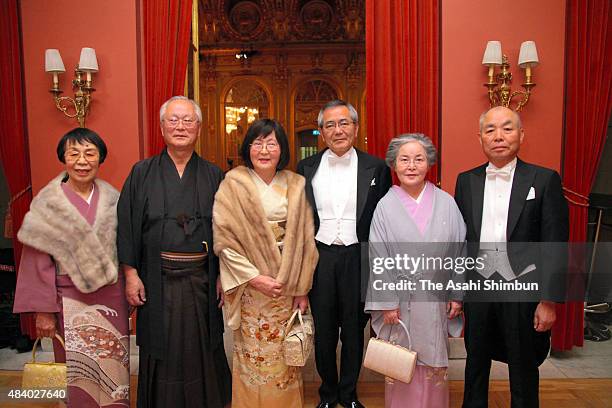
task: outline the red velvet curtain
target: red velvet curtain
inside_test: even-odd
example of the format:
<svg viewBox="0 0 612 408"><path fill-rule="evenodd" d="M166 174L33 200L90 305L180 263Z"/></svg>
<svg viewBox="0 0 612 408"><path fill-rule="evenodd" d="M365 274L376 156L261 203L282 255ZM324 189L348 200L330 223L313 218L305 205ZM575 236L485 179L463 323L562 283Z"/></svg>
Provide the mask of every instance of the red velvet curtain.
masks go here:
<svg viewBox="0 0 612 408"><path fill-rule="evenodd" d="M162 104L172 96L184 94L184 87L190 42L192 7L192 2L183 0L143 0L146 90L146 107L148 130L146 156L158 154L165 146L160 133L159 122L159 110Z"/></svg>
<svg viewBox="0 0 612 408"><path fill-rule="evenodd" d="M368 151L378 157L384 157L390 139L402 133L411 132L420 132L430 137L436 146L439 146L439 108L438 104L439 86L439 0L366 0L366 67ZM429 179L435 182L439 181L439 167L435 166L430 170Z"/></svg>
<svg viewBox="0 0 612 408"><path fill-rule="evenodd" d="M0 100L4 102L0 103L0 157L11 196L10 213L12 224L13 238L20 227L24 216L28 210L32 197L29 158L25 132L25 117L24 100L22 84L22 69L18 7L18 0L7 0L0 9L0 63L2 67L0 71ZM22 332L34 334L33 320L28 315L22 315ZM17 240L13 239L15 261L18 267L22 246Z"/></svg>
<svg viewBox="0 0 612 408"><path fill-rule="evenodd" d="M612 7L610 1L588 0L568 0L567 9L566 58L566 71L565 142L563 166L563 183L570 201L570 242L582 242L586 241L588 208L586 204L594 182L606 136L607 126L612 106L612 25ZM557 307L558 318L553 328L552 347L556 350L567 350L583 344L583 302L570 302Z"/></svg>

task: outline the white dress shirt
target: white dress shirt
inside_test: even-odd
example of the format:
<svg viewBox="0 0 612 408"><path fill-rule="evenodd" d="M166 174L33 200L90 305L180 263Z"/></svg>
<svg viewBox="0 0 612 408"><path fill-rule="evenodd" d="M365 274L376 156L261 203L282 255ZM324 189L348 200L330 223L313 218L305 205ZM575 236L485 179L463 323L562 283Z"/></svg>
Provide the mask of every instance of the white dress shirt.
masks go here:
<svg viewBox="0 0 612 408"><path fill-rule="evenodd" d="M484 190L482 221L480 237L481 246L479 255L486 259L485 268L480 273L487 279L496 271L506 280L511 280L516 278L509 262L506 249L508 212L513 180L517 161L516 158L501 169L489 163L486 169L486 178Z"/></svg>
<svg viewBox="0 0 612 408"><path fill-rule="evenodd" d="M506 234L509 205L513 179L516 167L517 160L516 158L501 169L499 169L489 162L486 171L486 178L484 190L483 213L480 238L480 242L492 243L501 242L506 242Z"/></svg>
<svg viewBox="0 0 612 408"><path fill-rule="evenodd" d="M320 222L319 229L315 237L316 240L327 245L333 244L346 246L358 243L356 228L357 172L358 157L355 148L351 149L340 157L328 149L323 155L320 163L312 181L313 190Z"/></svg>

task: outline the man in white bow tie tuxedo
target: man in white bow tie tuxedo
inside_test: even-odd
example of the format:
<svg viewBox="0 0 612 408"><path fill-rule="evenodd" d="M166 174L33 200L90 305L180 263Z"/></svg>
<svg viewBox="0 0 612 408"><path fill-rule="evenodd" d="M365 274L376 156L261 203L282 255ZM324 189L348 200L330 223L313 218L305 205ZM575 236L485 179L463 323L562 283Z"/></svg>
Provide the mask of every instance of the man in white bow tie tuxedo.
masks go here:
<svg viewBox="0 0 612 408"><path fill-rule="evenodd" d="M345 407L356 408L363 407L357 398L356 387L362 360L363 344L363 332L367 319L361 299L361 287L368 282L361 282L360 243L368 241L371 220L378 201L386 194L391 185L390 171L384 161L354 148L358 130L358 114L352 105L344 101L335 100L326 104L319 113L318 120L319 131L328 148L299 162L297 172L306 178L306 195L314 213L317 248L319 252L319 260L309 297L315 325L315 357L318 372L322 379L319 408L332 408L338 403ZM342 344L340 378L337 371L336 358L339 331Z"/></svg>
<svg viewBox="0 0 612 408"><path fill-rule="evenodd" d="M506 107L494 107L481 115L479 139L488 163L458 175L455 198L466 222L468 247L487 260L485 269L479 272L482 278L500 281L518 281L526 276L537 277L542 285L550 282L550 266L537 251L528 250L544 243L568 241L568 206L563 195L560 176L556 171L524 162L517 157L524 138L524 133L519 115ZM539 365L544 361L550 347L550 330L556 318L554 298L541 291L534 300L521 302L499 297L499 301L465 301L463 310L466 316L465 341L467 353L463 408L487 408L489 375L492 359L508 362L511 396L511 406L525 408L538 407Z"/></svg>

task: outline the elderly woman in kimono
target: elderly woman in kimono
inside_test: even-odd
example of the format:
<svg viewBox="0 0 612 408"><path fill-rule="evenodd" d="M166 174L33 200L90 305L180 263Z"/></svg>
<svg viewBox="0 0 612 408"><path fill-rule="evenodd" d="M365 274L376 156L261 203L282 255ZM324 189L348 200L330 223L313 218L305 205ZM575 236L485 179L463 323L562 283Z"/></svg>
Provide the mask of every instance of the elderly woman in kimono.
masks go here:
<svg viewBox="0 0 612 408"><path fill-rule="evenodd" d="M129 351L128 306L124 296L124 280L118 273L116 245L116 205L119 194L110 184L96 178L100 166L106 158L107 150L105 143L95 132L85 128L76 128L64 135L57 145L57 157L65 166L65 170L45 186L34 198L16 237L24 244L17 282L14 306L14 313L34 313L37 337L54 337L57 333L65 338L65 351L58 342L53 343L57 362L65 359L67 366L67 407L129 407Z"/></svg>
<svg viewBox="0 0 612 408"><path fill-rule="evenodd" d="M303 394L300 368L285 365L282 350L287 321L296 307L305 312L318 255L315 244L312 212L306 200L303 177L283 168L289 163L289 145L284 129L277 121L269 119L261 119L254 122L248 130L241 148L241 155L246 167L240 166L228 172L216 195L213 213L214 250L220 259L220 278L225 297L227 324L234 332L232 407L273 407L286 408L303 406Z"/></svg>
<svg viewBox="0 0 612 408"><path fill-rule="evenodd" d="M395 138L390 142L386 156L387 165L396 172L400 185L392 187L379 202L373 217L370 233L370 255L376 257L394 258L399 254L407 254L417 258L425 256L455 259L461 253L466 231L463 219L452 197L426 180L425 176L436 159L436 150L430 139L421 134L406 134ZM417 282L421 279L444 280L461 278L452 271L411 270L379 272L372 268L365 309L372 314L371 325L375 332L384 338L390 336L400 344L408 347L408 337L398 324L400 319L409 330L412 348L417 352L418 362L412 381L408 384L399 381L387 382L385 390L385 407L390 408L410 407L415 408L434 408L449 407L449 396L447 376L448 358L448 321L455 318L461 311L461 292L434 294L403 291L379 293L372 284L379 279L394 282L405 279Z"/></svg>

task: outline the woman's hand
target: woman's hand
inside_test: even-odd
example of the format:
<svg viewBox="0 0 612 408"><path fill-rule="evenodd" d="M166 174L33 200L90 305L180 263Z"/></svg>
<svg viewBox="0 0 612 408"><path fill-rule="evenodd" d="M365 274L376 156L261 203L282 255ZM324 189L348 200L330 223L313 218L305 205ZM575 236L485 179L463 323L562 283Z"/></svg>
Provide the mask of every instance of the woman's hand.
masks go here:
<svg viewBox="0 0 612 408"><path fill-rule="evenodd" d="M448 319L453 319L458 316L461 312L462 308L462 302L456 301L449 301L447 304L447 311Z"/></svg>
<svg viewBox="0 0 612 408"><path fill-rule="evenodd" d="M304 296L295 296L293 300L293 305L292 309L294 310L299 308L302 314L304 314L305 313L308 306L309 301L307 295L302 295Z"/></svg>
<svg viewBox="0 0 612 408"><path fill-rule="evenodd" d="M216 290L217 300L219 301L218 306L218 308L222 308L224 304L224 292L221 284L220 277L217 278L216 286Z"/></svg>
<svg viewBox="0 0 612 408"><path fill-rule="evenodd" d="M264 275L260 275L248 281L250 285L263 294L269 297L275 298L281 295L282 289L282 284L278 283L275 279L269 276Z"/></svg>
<svg viewBox="0 0 612 408"><path fill-rule="evenodd" d="M145 289L143 284L141 280L138 275L137 270L129 266L123 265L123 268L126 280L126 285L125 292L128 303L132 306L142 306L146 301Z"/></svg>
<svg viewBox="0 0 612 408"><path fill-rule="evenodd" d="M400 311L398 307L397 309L391 310L387 310L383 312L384 322L386 324L390 324L392 325L399 324L400 316Z"/></svg>
<svg viewBox="0 0 612 408"><path fill-rule="evenodd" d="M56 329L57 319L54 313L41 312L37 312L35 315L35 319L36 333L37 337L48 337L53 338L56 333Z"/></svg>

